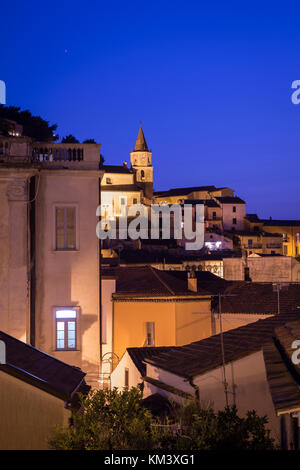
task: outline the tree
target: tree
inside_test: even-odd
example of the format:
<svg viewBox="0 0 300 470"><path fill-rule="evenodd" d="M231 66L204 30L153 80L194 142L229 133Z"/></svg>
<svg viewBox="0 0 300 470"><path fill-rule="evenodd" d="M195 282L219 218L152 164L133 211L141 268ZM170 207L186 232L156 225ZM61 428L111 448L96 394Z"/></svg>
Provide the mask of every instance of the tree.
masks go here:
<svg viewBox="0 0 300 470"><path fill-rule="evenodd" d="M245 417L239 417L235 406L228 407L216 413L211 409L201 409L197 401L189 401L183 406L173 404L173 410L168 418L154 418L151 414L143 405L141 391L136 388L120 391L116 390L100 390L92 392L85 398L81 396L81 410L74 413L72 426L63 428L56 428L54 436L49 440L50 448L58 450L147 450L151 449L180 450L275 450L274 440L270 436L270 431L266 428L267 420L266 416L260 417L253 411L249 411Z"/></svg>
<svg viewBox="0 0 300 470"><path fill-rule="evenodd" d="M48 121L46 121L39 116L33 116L29 110L21 111L21 108L19 107L0 105L0 119L2 122L2 128L3 126L3 121L8 120L14 121L23 126L23 134L37 141L50 142L57 140L58 136L54 135L57 128L56 124L50 126Z"/></svg>
<svg viewBox="0 0 300 470"><path fill-rule="evenodd" d="M119 392L115 389L111 391L107 390L99 390L92 392L85 398L81 396L81 410L73 415L74 424L68 428L57 428L55 435L49 442L51 448L59 450L114 450L118 449L122 450L135 449L150 449L153 444L151 437L151 413L142 406L142 398L141 391L136 388L129 390L125 389L123 392Z"/></svg>
<svg viewBox="0 0 300 470"><path fill-rule="evenodd" d="M75 139L77 138L75 137L71 134L70 135L66 135L68 136L62 138L62 143L73 143L71 144L79 143L79 140Z"/></svg>

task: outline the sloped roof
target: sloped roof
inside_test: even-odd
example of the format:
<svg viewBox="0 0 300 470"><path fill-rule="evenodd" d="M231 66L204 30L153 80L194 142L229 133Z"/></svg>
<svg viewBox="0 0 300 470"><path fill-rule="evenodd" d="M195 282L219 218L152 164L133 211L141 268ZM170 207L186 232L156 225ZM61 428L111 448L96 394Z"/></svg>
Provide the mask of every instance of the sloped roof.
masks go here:
<svg viewBox="0 0 300 470"><path fill-rule="evenodd" d="M107 269L103 268L103 274L116 276L116 294L112 294L115 299L124 296L131 297L172 296L209 296L214 286L216 289L220 284L222 289L224 282L227 287L227 282L208 272L202 271L197 272L197 277L201 282L198 282L198 292L194 292L188 289L187 271L162 271L146 265L147 266L131 266L111 268ZM210 285L211 290L207 289ZM203 281L203 285L200 283Z"/></svg>
<svg viewBox="0 0 300 470"><path fill-rule="evenodd" d="M175 188L168 190L162 191L158 191L154 192L154 196L158 197L169 196L174 196L187 195L192 192L207 191L216 190L215 186L211 185L212 186L199 186L193 187L179 188Z"/></svg>
<svg viewBox="0 0 300 470"><path fill-rule="evenodd" d="M221 366L222 365L221 342L221 335L219 334L202 340L180 347L173 351L172 347L152 357L145 357L144 361L182 377L191 378ZM289 321L295 321L300 322L300 315L296 313L290 313L273 316L223 333L224 353L226 363L236 360L261 349L264 343L271 340L274 335L275 328L284 324Z"/></svg>
<svg viewBox="0 0 300 470"><path fill-rule="evenodd" d="M146 372L146 366L144 362L145 358L152 358L161 353L165 351L175 350L179 348L174 346L175 347L135 347L127 348L127 351L130 357L137 368L141 375L142 376L144 376Z"/></svg>
<svg viewBox="0 0 300 470"><path fill-rule="evenodd" d="M270 315L278 313L278 296L275 285L274 287L272 283L256 283L245 281L236 281L230 283L226 289L225 294L231 295L227 297L223 297L221 307L223 313L235 313L258 314L268 314ZM300 309L296 308L300 305L300 284L296 283L283 285L279 295L279 301L280 313L300 312Z"/></svg>
<svg viewBox="0 0 300 470"><path fill-rule="evenodd" d="M111 184L107 185L101 186L101 192L117 191L126 192L142 192L142 188L141 188L134 184L130 184L116 185Z"/></svg>
<svg viewBox="0 0 300 470"><path fill-rule="evenodd" d="M76 367L65 363L5 333L0 330L0 340L4 341L6 348L6 364L0 364L0 371L3 371L35 386L47 392L65 400L70 400L79 387L86 390L90 388L86 386L84 379L86 374Z"/></svg>
<svg viewBox="0 0 300 470"><path fill-rule="evenodd" d="M238 197L234 196L235 197L216 197L216 198L220 203L225 204L245 204L245 201Z"/></svg>
<svg viewBox="0 0 300 470"><path fill-rule="evenodd" d="M128 173L130 174L134 172L131 169L124 165L102 165L100 169L105 171L105 173L120 174L126 173L127 175Z"/></svg>
<svg viewBox="0 0 300 470"><path fill-rule="evenodd" d="M142 126L140 126L134 149L134 152L139 151L144 151L148 152L149 151L148 148L144 134L142 128Z"/></svg>
<svg viewBox="0 0 300 470"><path fill-rule="evenodd" d="M300 227L300 220L280 220L266 219L262 219L259 221L263 222L264 226L293 226Z"/></svg>
<svg viewBox="0 0 300 470"><path fill-rule="evenodd" d="M279 413L281 412L295 410L300 408L300 370L299 366L292 363L291 358L294 351L291 347L294 340L299 340L300 336L300 321L289 322L275 329L274 334L274 338L268 342L264 344L263 349L267 378L275 410Z"/></svg>

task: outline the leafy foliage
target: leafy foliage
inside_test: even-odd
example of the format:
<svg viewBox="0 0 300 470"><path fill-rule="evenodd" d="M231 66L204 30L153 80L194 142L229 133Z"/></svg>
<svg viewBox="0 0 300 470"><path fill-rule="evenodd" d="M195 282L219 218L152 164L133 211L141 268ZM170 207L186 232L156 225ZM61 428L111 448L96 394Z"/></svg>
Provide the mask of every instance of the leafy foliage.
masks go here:
<svg viewBox="0 0 300 470"><path fill-rule="evenodd" d="M0 105L0 127L5 135L5 125L6 127L5 121L6 119L14 121L23 126L23 133L24 135L32 138L37 141L50 142L57 140L57 136L54 134L57 128L56 124L50 126L48 121L46 121L39 116L33 116L29 110L21 111L21 107L8 106Z"/></svg>
<svg viewBox="0 0 300 470"><path fill-rule="evenodd" d="M99 390L91 393L85 398L81 396L81 402L82 410L74 414L74 425L69 428L65 428L57 429L55 438L50 441L50 447L61 450L69 449L92 450L105 450L118 449L122 450L135 449L146 449L151 448L152 444L151 435L151 413L142 406L142 396L140 390L136 389L126 390L120 393L115 389L111 391L105 390Z"/></svg>
<svg viewBox="0 0 300 470"><path fill-rule="evenodd" d="M120 392L116 389L112 390L101 390L92 392L85 398L81 396L81 410L74 413L72 426L65 428L56 428L54 436L49 440L49 444L52 449L63 450L148 450L153 449L176 450L270 450L275 449L274 441L270 436L270 431L266 429L267 418L258 416L255 411L248 411L246 417L239 417L235 406L227 407L223 410L216 413L211 409L202 409L197 402L190 401L183 406L174 405L172 415L166 419L154 418L148 410L142 405L142 392L136 388Z"/></svg>
<svg viewBox="0 0 300 470"><path fill-rule="evenodd" d="M62 138L62 143L70 143L74 144L75 143L79 143L79 140L71 134L67 135L67 136Z"/></svg>

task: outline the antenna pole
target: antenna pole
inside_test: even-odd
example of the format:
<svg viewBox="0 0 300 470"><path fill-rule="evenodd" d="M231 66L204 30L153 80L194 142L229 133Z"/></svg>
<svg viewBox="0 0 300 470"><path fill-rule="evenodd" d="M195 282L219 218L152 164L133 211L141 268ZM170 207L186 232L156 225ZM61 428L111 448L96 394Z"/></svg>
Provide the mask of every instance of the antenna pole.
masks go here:
<svg viewBox="0 0 300 470"><path fill-rule="evenodd" d="M220 293L218 294L219 298L219 316L220 332L221 344L222 358L223 368L222 366L223 372L223 378L224 390L225 396L226 406L228 406L228 385L226 379L225 361L224 344L223 335L222 324L222 320L221 301L221 295Z"/></svg>

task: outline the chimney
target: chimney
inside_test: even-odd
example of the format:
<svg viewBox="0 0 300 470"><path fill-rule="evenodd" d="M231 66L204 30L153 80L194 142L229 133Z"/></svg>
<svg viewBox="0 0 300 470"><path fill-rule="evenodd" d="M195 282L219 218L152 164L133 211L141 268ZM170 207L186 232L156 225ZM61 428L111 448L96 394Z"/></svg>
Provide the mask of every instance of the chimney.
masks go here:
<svg viewBox="0 0 300 470"><path fill-rule="evenodd" d="M193 292L197 292L197 279L196 275L194 271L190 271L189 273L188 271L188 290Z"/></svg>

